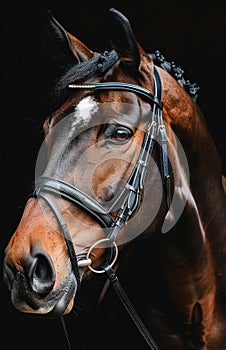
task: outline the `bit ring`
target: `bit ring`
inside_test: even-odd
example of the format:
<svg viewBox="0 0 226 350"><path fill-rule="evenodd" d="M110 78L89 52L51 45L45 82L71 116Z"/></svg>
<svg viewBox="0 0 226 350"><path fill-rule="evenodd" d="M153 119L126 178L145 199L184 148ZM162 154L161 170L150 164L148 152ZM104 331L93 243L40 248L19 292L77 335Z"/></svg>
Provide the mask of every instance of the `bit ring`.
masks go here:
<svg viewBox="0 0 226 350"><path fill-rule="evenodd" d="M87 253L86 258L87 260L91 258L89 257L91 253L91 252L96 246L101 244L102 243L110 242L111 241L107 238L103 238L105 239L101 239L94 243L89 249ZM114 257L109 265L111 267L113 266L117 259L118 255L118 248L115 242L112 242L112 243L114 247L115 254ZM92 264L88 265L88 267L92 272L100 274L103 273L105 273L105 270L103 269L94 269L91 265Z"/></svg>

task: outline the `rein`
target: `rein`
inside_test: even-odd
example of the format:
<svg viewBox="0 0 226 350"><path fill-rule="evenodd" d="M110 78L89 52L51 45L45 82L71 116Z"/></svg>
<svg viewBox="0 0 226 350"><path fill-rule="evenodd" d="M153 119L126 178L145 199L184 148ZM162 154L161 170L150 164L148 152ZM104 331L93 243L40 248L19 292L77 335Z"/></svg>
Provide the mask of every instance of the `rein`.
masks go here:
<svg viewBox="0 0 226 350"><path fill-rule="evenodd" d="M113 90L134 92L144 98L153 106L152 111L152 118L147 124L141 150L136 164L122 192L119 197L108 211L95 200L79 189L61 180L48 177L40 177L36 180L35 189L31 196L42 198L48 205L55 215L65 239L73 271L77 281L78 291L80 288L80 280L79 267L88 267L95 273L105 273L115 290L120 300L151 350L158 350L158 347L129 300L116 275L112 268L118 256L118 249L115 241L120 230L125 225L138 209L140 205L144 188L144 182L150 157L152 153L155 142L157 141L159 145L158 149L160 154L160 169L167 208L169 209L171 201L170 178L168 167L167 137L162 115L162 89L160 75L154 66L154 95L148 90L140 86L119 82L110 82L79 85L70 84L69 89L104 90ZM110 229L110 233L104 238L94 243L90 248L85 258L79 260L74 249L72 239L62 216L54 202L48 196L49 193L60 196L81 208L98 221L102 228L106 228ZM94 269L91 265L90 253L94 248L103 243L109 247L105 264L98 269ZM123 203L114 218L110 215L119 201Z"/></svg>

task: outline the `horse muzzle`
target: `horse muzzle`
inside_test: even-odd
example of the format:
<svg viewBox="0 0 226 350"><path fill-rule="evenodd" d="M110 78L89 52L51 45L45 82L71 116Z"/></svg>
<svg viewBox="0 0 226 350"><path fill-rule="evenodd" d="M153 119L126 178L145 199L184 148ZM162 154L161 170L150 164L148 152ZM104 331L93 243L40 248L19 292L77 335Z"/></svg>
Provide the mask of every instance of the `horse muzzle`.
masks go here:
<svg viewBox="0 0 226 350"><path fill-rule="evenodd" d="M39 314L51 318L55 318L60 316L69 312L73 306L73 302L77 287L77 282L73 272L69 271L63 283L60 283L60 287L56 288L56 273L51 259L44 251L39 251L32 256L27 257L26 262L18 269L17 269L5 258L3 269L3 279L11 293L11 299L14 306L21 312Z"/></svg>

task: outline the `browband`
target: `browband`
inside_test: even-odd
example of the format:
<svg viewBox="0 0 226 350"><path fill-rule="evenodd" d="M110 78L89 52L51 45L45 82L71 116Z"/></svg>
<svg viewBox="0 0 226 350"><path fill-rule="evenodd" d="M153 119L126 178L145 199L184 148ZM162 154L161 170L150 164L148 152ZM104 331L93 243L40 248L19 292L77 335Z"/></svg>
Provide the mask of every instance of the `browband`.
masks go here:
<svg viewBox="0 0 226 350"><path fill-rule="evenodd" d="M163 106L163 105L161 100L147 89L143 87L137 85L120 82L103 82L105 83L84 84L70 84L69 83L68 88L72 89L93 90L116 90L120 91L120 90L132 92L137 94L144 98L148 98L149 102L151 100L155 105L156 103L161 110Z"/></svg>

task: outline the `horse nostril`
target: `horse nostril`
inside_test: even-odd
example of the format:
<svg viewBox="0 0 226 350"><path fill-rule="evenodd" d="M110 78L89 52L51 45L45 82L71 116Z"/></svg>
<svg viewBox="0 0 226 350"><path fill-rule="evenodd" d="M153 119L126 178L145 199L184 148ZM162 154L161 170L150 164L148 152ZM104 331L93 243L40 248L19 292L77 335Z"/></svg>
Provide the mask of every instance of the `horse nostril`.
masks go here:
<svg viewBox="0 0 226 350"><path fill-rule="evenodd" d="M34 291L38 293L43 295L46 294L52 289L55 282L55 270L52 261L48 255L43 252L39 252L33 257L33 261L30 267L29 274L29 279L31 287Z"/></svg>

